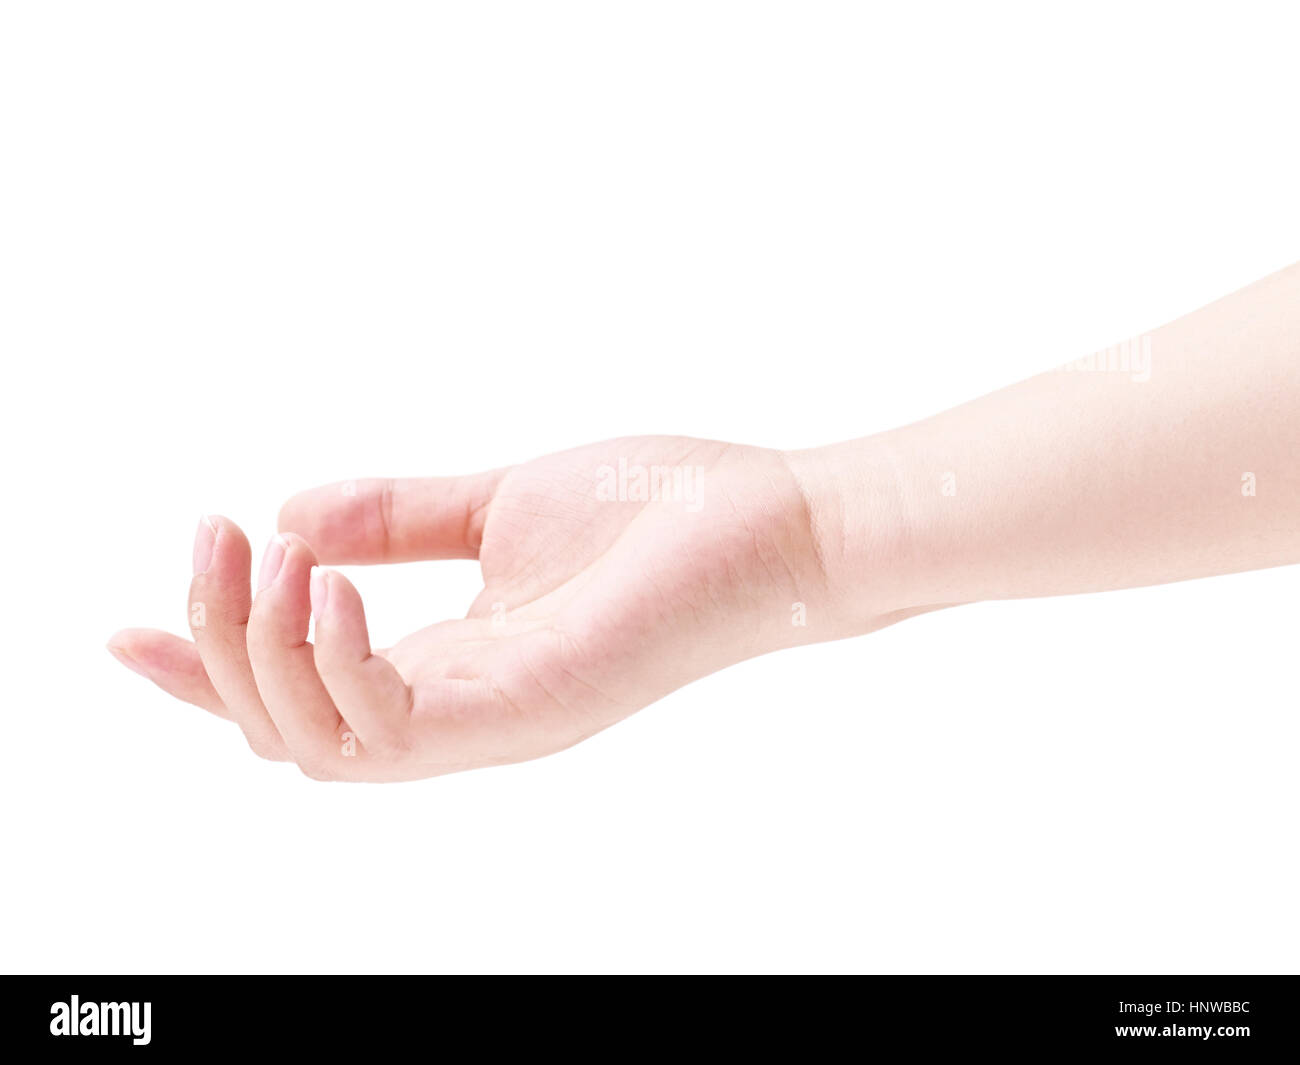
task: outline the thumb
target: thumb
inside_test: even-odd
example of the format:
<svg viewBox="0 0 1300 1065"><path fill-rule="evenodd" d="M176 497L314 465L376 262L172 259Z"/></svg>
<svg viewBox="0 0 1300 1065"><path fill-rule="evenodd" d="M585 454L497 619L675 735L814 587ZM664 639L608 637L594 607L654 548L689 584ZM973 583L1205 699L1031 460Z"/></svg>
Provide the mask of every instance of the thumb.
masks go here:
<svg viewBox="0 0 1300 1065"><path fill-rule="evenodd" d="M279 511L278 530L298 534L311 545L320 562L331 565L405 562L432 559L477 558L487 510L505 469L461 477L373 479L340 482L311 489L293 496Z"/></svg>

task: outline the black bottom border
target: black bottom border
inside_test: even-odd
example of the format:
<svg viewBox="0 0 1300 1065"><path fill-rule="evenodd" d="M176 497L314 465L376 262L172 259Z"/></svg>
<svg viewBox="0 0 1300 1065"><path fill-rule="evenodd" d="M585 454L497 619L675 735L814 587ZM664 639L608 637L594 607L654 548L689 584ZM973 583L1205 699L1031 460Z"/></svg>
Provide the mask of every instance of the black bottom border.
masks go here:
<svg viewBox="0 0 1300 1065"><path fill-rule="evenodd" d="M891 1047L944 1052L1015 1051L1050 1059L1059 1053L1078 1052L1147 1060L1156 1057L1288 1060L1300 1044L1300 976L877 976L841 978L836 988L821 979L732 978L730 988L707 987L700 976L652 987L646 977L552 978L546 987L525 978L386 976L6 976L0 1016L0 1045L42 1055L165 1054L198 1048L216 1054L270 1049L307 1054L420 1050L436 1056L457 1053L467 1040L472 1051L497 1052L514 1040L527 1052L561 1051L566 1047L607 1055L731 1051L754 1045L774 1051L784 1043L804 1056L883 1051ZM136 1034L87 1034L94 1027L144 1028L144 1002L149 1004L147 1044ZM65 1034L72 1020L73 995L79 1016L76 1033Z"/></svg>

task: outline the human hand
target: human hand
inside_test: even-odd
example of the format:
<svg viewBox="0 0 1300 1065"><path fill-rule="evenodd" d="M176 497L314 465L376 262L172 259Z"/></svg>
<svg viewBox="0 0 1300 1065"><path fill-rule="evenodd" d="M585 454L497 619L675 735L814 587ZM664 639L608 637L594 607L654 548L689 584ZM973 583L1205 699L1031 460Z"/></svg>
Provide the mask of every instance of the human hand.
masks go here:
<svg viewBox="0 0 1300 1065"><path fill-rule="evenodd" d="M815 542L809 505L789 456L765 449L674 437L625 438L552 455L517 467L468 477L347 482L306 491L287 502L261 567L260 590L250 593L250 547L242 531L226 518L205 519L199 528L189 603L193 643L153 630L125 630L110 640L110 651L171 694L235 721L262 757L294 760L312 778L388 781L529 759L573 745L680 686L721 667L781 647L842 634ZM385 650L372 652L359 594L342 574L313 566L478 557L485 585L464 619L434 623ZM316 646L305 641L314 614Z"/></svg>
<svg viewBox="0 0 1300 1065"><path fill-rule="evenodd" d="M238 722L258 754L295 760L313 777L379 780L402 779L533 757L567 747L711 670L781 647L862 633L945 605L1126 588L1300 562L1299 405L1300 269L1300 263L1140 338L1141 372L1094 356L897 430L800 453L673 437L624 438L553 455L513 468L462 478L351 482L312 490L289 500L252 597L248 540L225 518L200 524L190 601L194 644L151 630L126 630L109 642L114 654L173 694ZM433 624L384 651L372 652L357 591L337 572L311 572L318 558L328 565L478 557L486 585L464 619ZM317 645L305 641L314 614Z"/></svg>

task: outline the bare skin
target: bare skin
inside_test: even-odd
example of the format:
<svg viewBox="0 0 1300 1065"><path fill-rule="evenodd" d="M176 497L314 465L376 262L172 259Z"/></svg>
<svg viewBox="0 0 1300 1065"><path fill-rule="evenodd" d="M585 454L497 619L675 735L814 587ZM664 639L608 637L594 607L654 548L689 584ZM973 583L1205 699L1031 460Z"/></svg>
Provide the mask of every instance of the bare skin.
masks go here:
<svg viewBox="0 0 1300 1065"><path fill-rule="evenodd" d="M915 425L827 448L791 452L674 437L630 437L567 451L511 468L466 477L347 482L306 491L285 504L253 592L249 542L234 522L217 516L200 522L189 598L193 643L155 630L123 630L109 642L115 656L172 694L235 722L262 757L293 760L312 778L390 781L533 758L570 746L696 678L749 657L798 644L862 634L928 610L984 599L1044 596L1157 583L1300 562L1300 266L1294 266L1152 333L1127 355L1040 376ZM317 565L400 562L477 557L485 585L464 619L434 623L385 650L371 650L360 597L346 577ZM613 472L659 469L686 476L648 497ZM305 641L314 614L316 645Z"/></svg>

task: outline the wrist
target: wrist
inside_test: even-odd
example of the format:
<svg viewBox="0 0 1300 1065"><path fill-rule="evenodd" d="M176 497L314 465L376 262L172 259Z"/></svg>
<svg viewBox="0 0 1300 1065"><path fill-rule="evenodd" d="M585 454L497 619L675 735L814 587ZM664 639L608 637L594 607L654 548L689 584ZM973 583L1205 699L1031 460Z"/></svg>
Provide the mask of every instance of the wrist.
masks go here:
<svg viewBox="0 0 1300 1065"><path fill-rule="evenodd" d="M810 542L820 569L835 637L866 633L932 606L917 595L916 566L916 531L912 528L905 486L909 482L896 433L883 433L871 437L782 454L800 489Z"/></svg>

